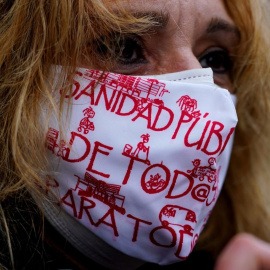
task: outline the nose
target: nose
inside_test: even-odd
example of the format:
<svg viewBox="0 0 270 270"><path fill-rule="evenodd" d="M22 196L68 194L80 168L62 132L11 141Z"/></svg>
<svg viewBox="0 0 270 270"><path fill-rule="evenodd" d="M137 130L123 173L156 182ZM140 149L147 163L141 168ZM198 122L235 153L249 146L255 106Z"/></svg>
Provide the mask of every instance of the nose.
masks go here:
<svg viewBox="0 0 270 270"><path fill-rule="evenodd" d="M176 49L172 49L165 53L160 57L160 60L157 66L157 72L160 74L170 73L194 69L198 69L202 68L202 67L196 56L194 54L191 49L187 47L187 48Z"/></svg>

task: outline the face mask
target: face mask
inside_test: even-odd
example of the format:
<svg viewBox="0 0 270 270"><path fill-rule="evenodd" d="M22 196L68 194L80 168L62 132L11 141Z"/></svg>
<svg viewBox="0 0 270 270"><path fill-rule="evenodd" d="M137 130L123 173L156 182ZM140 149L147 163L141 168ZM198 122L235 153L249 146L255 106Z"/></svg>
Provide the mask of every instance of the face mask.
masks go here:
<svg viewBox="0 0 270 270"><path fill-rule="evenodd" d="M236 111L230 93L214 84L211 69L201 69L150 77L135 77L78 68L74 81L73 92L65 96L66 102L63 113L67 118L62 120L65 134L60 137L58 122L51 119L50 128L47 135L47 146L55 173L48 177L47 184L60 198L60 207L89 231L116 249L130 256L146 261L162 264L168 264L186 259L192 250L219 195L225 176L229 161L234 131L237 121Z"/></svg>

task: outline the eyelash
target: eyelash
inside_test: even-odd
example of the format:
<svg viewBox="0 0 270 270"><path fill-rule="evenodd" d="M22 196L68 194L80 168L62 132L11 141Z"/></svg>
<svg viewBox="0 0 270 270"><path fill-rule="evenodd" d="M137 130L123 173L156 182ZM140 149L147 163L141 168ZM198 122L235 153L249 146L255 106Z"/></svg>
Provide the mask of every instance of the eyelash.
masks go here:
<svg viewBox="0 0 270 270"><path fill-rule="evenodd" d="M115 46L115 52L112 53L113 58L115 59L115 65L121 69L130 69L135 68L138 66L142 66L148 63L146 55L146 51L142 37L134 35L120 38L118 42L117 46ZM198 57L198 60L203 68L207 68L208 67L212 68L213 72L217 74L225 74L229 73L232 67L233 62L227 50L223 49L219 47L214 47L206 50L203 54Z"/></svg>
<svg viewBox="0 0 270 270"><path fill-rule="evenodd" d="M121 40L120 45L120 53L117 59L117 61L124 65L143 64L147 63L147 61L145 55L145 49L143 45L143 43L139 37L126 37ZM127 50L131 48L131 52Z"/></svg>
<svg viewBox="0 0 270 270"><path fill-rule="evenodd" d="M223 74L227 73L232 69L232 65L233 63L231 58L229 54L226 50L218 48L212 48L208 50L201 56L198 59L200 63L203 68L209 67L212 68L213 72L219 74Z"/></svg>

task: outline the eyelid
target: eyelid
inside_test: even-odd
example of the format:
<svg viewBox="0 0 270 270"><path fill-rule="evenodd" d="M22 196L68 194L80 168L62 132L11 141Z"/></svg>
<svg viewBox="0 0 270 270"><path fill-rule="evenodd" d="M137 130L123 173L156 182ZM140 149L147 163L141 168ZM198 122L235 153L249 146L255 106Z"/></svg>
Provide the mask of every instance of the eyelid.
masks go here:
<svg viewBox="0 0 270 270"><path fill-rule="evenodd" d="M231 57L230 53L226 48L215 46L211 46L213 47L210 47L205 50L199 55L198 54L197 59L201 59L202 58L208 54L212 52L223 52L227 53L229 57Z"/></svg>
<svg viewBox="0 0 270 270"><path fill-rule="evenodd" d="M136 62L140 62L145 63L146 59L145 59L146 57L145 52L146 54L146 49L145 45L141 36L134 34L130 35L123 36L122 41L122 48L120 48L120 52L121 50L123 51L125 43L128 39L129 40L136 42L134 44L130 44L138 47L136 48L134 46L134 49L138 49L140 50L140 55L142 55L144 59L137 59L138 61ZM119 56L118 60L121 60L121 54L120 57ZM123 64L125 64L125 61L123 61ZM131 62L130 64L132 64Z"/></svg>
<svg viewBox="0 0 270 270"><path fill-rule="evenodd" d="M139 75L144 73L145 71L146 66L148 66L149 62L149 57L147 51L147 47L144 40L143 36L135 34L131 33L133 34L128 34L122 35L117 40L121 39L121 42L117 44L122 44L122 49L125 44L125 39L129 39L133 40L134 44L133 45L136 52L136 49L139 57L134 59L134 61L130 61L126 60L125 62L124 56L122 60L121 58L121 54L114 58L113 60L113 64L111 67L111 71L118 73L129 75Z"/></svg>
<svg viewBox="0 0 270 270"><path fill-rule="evenodd" d="M130 39L135 40L138 45L142 47L142 49L145 49L145 46L143 41L142 36L135 34L129 34L125 35L122 35L123 39L121 40Z"/></svg>
<svg viewBox="0 0 270 270"><path fill-rule="evenodd" d="M219 47L211 47L205 51L198 57L198 61L200 62L202 67L211 67L215 75L216 74L221 74L219 75L226 74L230 74L233 64L232 58L227 50Z"/></svg>

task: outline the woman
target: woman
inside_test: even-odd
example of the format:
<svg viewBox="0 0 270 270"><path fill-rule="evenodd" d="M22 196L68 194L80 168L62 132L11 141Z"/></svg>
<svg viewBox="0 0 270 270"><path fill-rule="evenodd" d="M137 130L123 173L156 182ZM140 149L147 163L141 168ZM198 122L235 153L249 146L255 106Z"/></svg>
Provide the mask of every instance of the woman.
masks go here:
<svg viewBox="0 0 270 270"><path fill-rule="evenodd" d="M270 83L268 79L270 56L268 52L269 44L269 30L266 11L267 7L266 1L203 0L199 1L115 1L45 1L15 0L1 2L0 6L1 26L0 30L1 64L1 157L1 229L6 243L2 261L3 267L23 268L18 256L21 252L16 241L17 236L22 238L23 231L33 227L23 216L28 215L33 218L36 228L40 225L38 209L35 205L47 200L44 181L49 173L46 140L49 119L53 110L61 116L65 96L72 97L73 90L65 74L74 74L76 66L83 67L129 75L156 75L208 67L213 68L215 84L229 90L237 96L237 112L239 120L235 135L235 140L230 164L223 189L209 220L197 243L196 250L210 251L214 259L234 235L241 232L250 233L266 241L270 241L268 226L270 219L268 192L269 188L269 145L268 140L269 128L269 99ZM258 269L269 266L269 246L248 235L239 235L225 250L217 265L217 269L249 269ZM60 234L46 233L46 226L51 226L45 220L45 245L56 246L56 250L61 250ZM66 250L59 253L71 256L70 265L61 267L70 267L72 261L82 269L90 269L89 261L84 263L82 257ZM225 265L229 262L234 264L239 245L245 247L249 253L250 262L245 259L239 261L244 265ZM53 89L61 89L63 94L59 109L55 101ZM34 243L40 241L40 233L38 229L33 233L33 249L44 250ZM52 75L52 65L63 66ZM102 264L102 260L97 258L97 262ZM47 211L44 218L48 218ZM18 218L20 225L16 224ZM35 199L33 203L30 197Z"/></svg>

